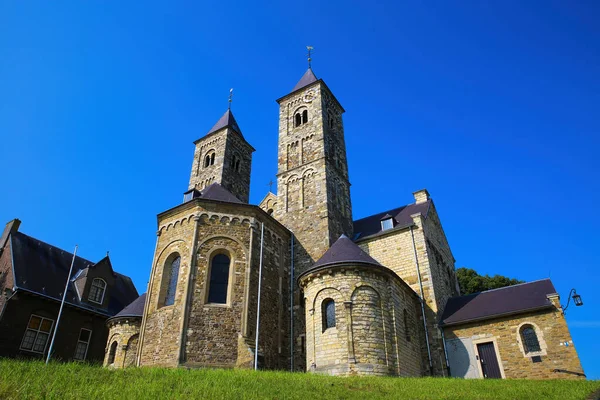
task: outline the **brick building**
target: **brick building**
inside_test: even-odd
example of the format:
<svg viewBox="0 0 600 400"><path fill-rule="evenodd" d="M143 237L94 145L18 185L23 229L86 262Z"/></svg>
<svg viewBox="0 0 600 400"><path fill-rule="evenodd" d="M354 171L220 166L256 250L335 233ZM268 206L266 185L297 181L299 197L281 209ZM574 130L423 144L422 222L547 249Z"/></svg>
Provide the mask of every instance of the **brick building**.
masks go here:
<svg viewBox="0 0 600 400"><path fill-rule="evenodd" d="M277 193L267 193L260 205L248 205L252 148L229 109L207 133L196 141L189 184L182 203L158 215L157 241L144 308L132 323L109 322L112 334L133 337L140 321L136 366L253 367L256 360L261 368L319 372L340 375L361 375L446 376L451 371L443 329L439 323L447 304L455 304L459 293L453 257L434 203L426 189L414 192L415 202L353 221L343 122L343 107L322 79L317 79L310 67L291 91L279 99L279 121ZM123 340L111 339L107 344L107 365L120 366L131 362L116 362L119 346L128 346ZM578 369L574 360L553 359L555 369ZM563 342L571 340L565 324L560 336ZM538 363L533 368L548 368L548 364ZM519 338L511 338L516 347ZM532 373L530 377L548 377ZM578 358L571 346L572 357Z"/></svg>
<svg viewBox="0 0 600 400"><path fill-rule="evenodd" d="M47 354L52 334L55 328L60 305L73 258L73 254L29 236L19 231L20 221L16 219L7 223L0 240L0 357L44 358ZM95 263L75 256L71 279L67 291L63 312L56 336L52 358L63 360L76 360L101 363L104 358L105 346L108 335L107 318L113 316L139 296L130 278L115 272L108 256Z"/></svg>

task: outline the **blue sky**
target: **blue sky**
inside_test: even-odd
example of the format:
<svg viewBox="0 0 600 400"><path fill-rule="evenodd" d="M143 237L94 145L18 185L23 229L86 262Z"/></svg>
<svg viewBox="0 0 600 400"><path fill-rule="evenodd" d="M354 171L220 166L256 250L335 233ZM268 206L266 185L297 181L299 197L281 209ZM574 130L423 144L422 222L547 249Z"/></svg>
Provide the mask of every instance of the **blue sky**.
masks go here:
<svg viewBox="0 0 600 400"><path fill-rule="evenodd" d="M314 45L313 69L325 80L347 111L344 118L354 214L358 218L414 201L411 192L426 187L434 199L459 268L464 265L485 274L503 274L525 280L551 277L564 302L572 286L583 296L584 306L569 309L567 319L587 377L600 379L600 343L594 338L600 328L599 263L600 185L598 180L600 139L600 5L595 1L413 2L178 2L37 2L5 1L0 4L0 161L3 173L0 200L0 222L21 218L23 232L71 251L77 242L80 255L96 262L109 250L115 269L132 277L140 293L145 291L153 256L157 214L180 203L189 179L195 140L207 132L226 109L229 87L235 88L233 111L247 140L255 147L250 202L260 202L276 172L278 108L274 100L289 92L306 68L305 45Z"/></svg>

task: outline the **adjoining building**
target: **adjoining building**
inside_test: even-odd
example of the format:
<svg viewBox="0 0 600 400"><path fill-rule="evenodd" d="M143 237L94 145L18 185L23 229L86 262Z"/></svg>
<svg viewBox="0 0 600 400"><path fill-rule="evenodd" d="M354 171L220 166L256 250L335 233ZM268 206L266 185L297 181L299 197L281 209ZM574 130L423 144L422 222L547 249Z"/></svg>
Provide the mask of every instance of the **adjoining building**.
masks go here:
<svg viewBox="0 0 600 400"><path fill-rule="evenodd" d="M281 369L341 375L437 376L496 377L467 369L455 357L477 355L475 347L462 353L447 351L447 343L476 346L480 337L493 342L499 334L489 318L474 322L479 330L461 331L451 318L469 305L461 300L455 273L455 261L433 201L426 189L413 192L415 202L353 221L343 122L343 107L322 79L317 79L310 67L291 91L279 99L279 128L277 193L268 192L259 205L248 205L252 149L229 108L207 134L194 142L195 150L188 189L182 203L158 215L156 247L145 300L135 302L136 314L111 318L106 364L115 367L131 365L131 349L138 346L135 365ZM541 363L533 360L526 376L533 378L566 378L579 376L559 371L583 373L558 303L558 297L553 294L544 312L555 318L531 321L547 338ZM517 334L496 340L498 359L504 360L505 345L518 348L521 335L530 335L521 325ZM503 364L503 376L510 376L515 367ZM546 336L549 322L561 328ZM134 346L125 338L138 338ZM503 318L522 318L511 314Z"/></svg>
<svg viewBox="0 0 600 400"><path fill-rule="evenodd" d="M73 254L29 236L19 231L20 221L16 219L7 223L0 240L0 357L44 358L49 350L50 339L55 329L60 305L73 258ZM51 358L65 361L74 360L101 363L104 358L106 341L108 337L107 319L116 314L139 296L130 278L114 271L108 255L96 263L75 256L72 276L68 288L64 307Z"/></svg>

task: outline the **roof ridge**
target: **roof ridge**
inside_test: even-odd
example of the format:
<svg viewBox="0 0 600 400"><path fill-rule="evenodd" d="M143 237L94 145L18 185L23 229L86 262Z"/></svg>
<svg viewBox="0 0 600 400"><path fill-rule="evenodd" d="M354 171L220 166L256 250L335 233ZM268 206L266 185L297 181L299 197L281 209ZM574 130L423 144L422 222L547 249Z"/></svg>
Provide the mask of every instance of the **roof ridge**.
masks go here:
<svg viewBox="0 0 600 400"><path fill-rule="evenodd" d="M505 286L497 288L490 289L483 291L472 293L468 295L460 296L456 296L459 297L463 297L481 294L500 290L517 287L518 286L522 286L531 284L547 280L551 282L550 278L542 278L544 279L533 280L535 281L530 281L512 285Z"/></svg>

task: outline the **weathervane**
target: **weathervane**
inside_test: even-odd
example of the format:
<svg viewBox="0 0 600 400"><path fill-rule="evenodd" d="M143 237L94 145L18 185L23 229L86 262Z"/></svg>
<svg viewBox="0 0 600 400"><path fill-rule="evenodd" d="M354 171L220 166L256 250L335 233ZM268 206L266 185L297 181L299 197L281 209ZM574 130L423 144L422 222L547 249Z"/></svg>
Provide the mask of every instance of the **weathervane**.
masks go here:
<svg viewBox="0 0 600 400"><path fill-rule="evenodd" d="M311 61L312 61L311 57L311 53L314 48L311 46L306 46L306 47L308 51L308 55L307 53L308 59L308 66L310 70L311 68Z"/></svg>
<svg viewBox="0 0 600 400"><path fill-rule="evenodd" d="M230 111L231 107L232 100L233 94L233 88L231 88L229 92L228 104L228 108Z"/></svg>

